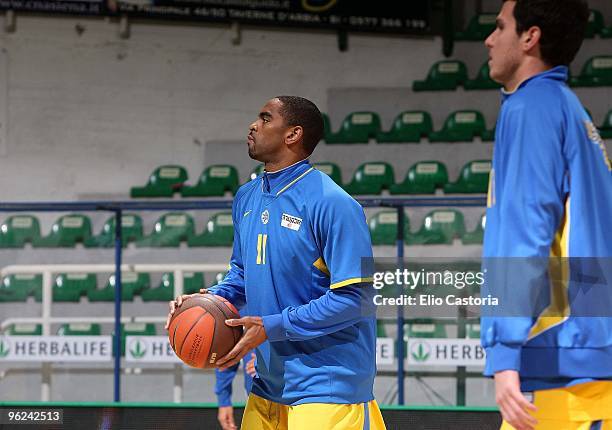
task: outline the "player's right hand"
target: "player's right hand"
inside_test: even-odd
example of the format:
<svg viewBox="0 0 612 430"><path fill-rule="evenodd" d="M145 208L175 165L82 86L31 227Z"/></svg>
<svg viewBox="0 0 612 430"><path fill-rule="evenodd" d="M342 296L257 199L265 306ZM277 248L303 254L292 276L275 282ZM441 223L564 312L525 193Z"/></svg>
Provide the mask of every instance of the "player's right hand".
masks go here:
<svg viewBox="0 0 612 430"><path fill-rule="evenodd" d="M520 390L520 380L518 372L514 370L505 370L495 373L494 377L495 381L496 397L496 401L499 407L503 419L517 430L531 430L535 429L538 422L528 411L536 411L537 409L534 404L528 401L523 395Z"/></svg>
<svg viewBox="0 0 612 430"><path fill-rule="evenodd" d="M204 288L199 290L199 293L189 294L184 294L175 298L175 299L168 302L169 306L169 311L166 322L164 327L167 331L172 317L176 309L180 307L184 301L192 297L197 296L201 294L207 294L207 289Z"/></svg>

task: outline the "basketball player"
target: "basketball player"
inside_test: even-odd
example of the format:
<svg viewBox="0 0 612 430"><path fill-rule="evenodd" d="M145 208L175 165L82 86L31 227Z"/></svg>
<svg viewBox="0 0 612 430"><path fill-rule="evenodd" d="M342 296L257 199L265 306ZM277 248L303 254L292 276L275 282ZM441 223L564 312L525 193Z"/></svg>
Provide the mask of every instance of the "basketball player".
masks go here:
<svg viewBox="0 0 612 430"><path fill-rule="evenodd" d="M516 257L527 257L537 268L536 259L543 257L548 264L548 256L571 258L562 261L563 275L559 278L549 278L556 288L549 298L548 307L540 314L511 317L483 317L481 337L487 353L485 374L494 376L497 402L504 420L502 429L612 429L612 318L603 315L577 317L572 315L575 309L569 298L576 298L576 278L570 271L582 257L597 257L608 283L593 286L610 292L612 241L609 224L612 219L612 169L602 140L581 103L567 85L568 67L581 46L589 14L588 6L584 0L508 0L503 2L495 30L486 40L491 78L503 85L501 110L496 129L493 168L491 172L483 255L485 259ZM525 304L539 295L537 289L548 289L547 275L541 278L522 275L515 285L485 281L487 292L496 296L507 288Z"/></svg>
<svg viewBox="0 0 612 430"><path fill-rule="evenodd" d="M323 135L323 118L317 107L307 99L291 96L281 96L269 100L249 128L247 141L249 157L266 164L264 173L240 188L233 202L234 241L230 271L223 281L208 292L222 296L238 307L247 302L251 316L227 321L228 325L245 327L244 335L235 348L217 362L222 369L234 365L253 347L257 352L257 374L243 416L242 429L339 430L385 429L382 416L373 396L373 382L375 374L375 323L370 274L362 271L362 258L372 258L371 240L362 207L325 174L313 168L308 159ZM183 298L170 302L170 316Z"/></svg>

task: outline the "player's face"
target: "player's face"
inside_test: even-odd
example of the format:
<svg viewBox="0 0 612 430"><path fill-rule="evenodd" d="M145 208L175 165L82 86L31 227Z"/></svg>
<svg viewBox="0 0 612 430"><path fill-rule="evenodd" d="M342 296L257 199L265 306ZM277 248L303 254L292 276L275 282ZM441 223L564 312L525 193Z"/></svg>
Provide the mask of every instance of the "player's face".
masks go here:
<svg viewBox="0 0 612 430"><path fill-rule="evenodd" d="M289 128L285 124L284 120L280 113L282 103L276 98L268 101L262 108L257 119L249 127L249 133L247 137L248 151L251 158L264 163L276 161L280 156L285 148L284 140Z"/></svg>
<svg viewBox="0 0 612 430"><path fill-rule="evenodd" d="M490 77L495 81L507 87L509 83L513 82L516 73L520 65L522 50L521 52L520 37L516 31L516 21L513 14L516 2L512 1L505 1L497 18L497 26L495 31L486 39L485 44L489 52L489 59Z"/></svg>

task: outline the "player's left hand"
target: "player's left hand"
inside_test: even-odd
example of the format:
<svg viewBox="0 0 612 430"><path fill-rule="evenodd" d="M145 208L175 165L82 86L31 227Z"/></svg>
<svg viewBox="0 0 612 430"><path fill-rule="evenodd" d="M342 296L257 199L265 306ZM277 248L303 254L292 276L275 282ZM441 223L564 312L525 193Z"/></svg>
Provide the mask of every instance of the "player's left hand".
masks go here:
<svg viewBox="0 0 612 430"><path fill-rule="evenodd" d="M256 372L256 354L253 352L251 352L251 356L249 360L246 365L246 373L252 377L255 377L257 373Z"/></svg>
<svg viewBox="0 0 612 430"><path fill-rule="evenodd" d="M236 364L251 350L255 348L267 340L267 335L264 328L263 319L260 317L254 317L250 316L237 319L229 319L224 322L229 326L238 326L242 325L244 328L244 334L240 340L229 353L219 359L216 364L220 370L224 370Z"/></svg>

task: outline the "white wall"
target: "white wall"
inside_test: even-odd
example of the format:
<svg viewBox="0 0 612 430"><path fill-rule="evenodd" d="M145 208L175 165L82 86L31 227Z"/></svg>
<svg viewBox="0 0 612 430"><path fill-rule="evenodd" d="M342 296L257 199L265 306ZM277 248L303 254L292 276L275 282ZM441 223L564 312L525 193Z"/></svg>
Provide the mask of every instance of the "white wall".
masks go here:
<svg viewBox="0 0 612 430"><path fill-rule="evenodd" d="M258 108L270 97L283 93L298 94L310 98L325 111L327 89L333 87L388 87L407 86L422 75L439 56L440 42L429 40L416 41L405 38L350 36L350 51L341 54L337 49L335 35L331 33L303 33L244 29L240 46L232 46L228 27L134 24L130 40L117 38L117 24L98 19L18 17L16 33L0 33L0 48L5 52L8 71L8 115L6 151L0 157L0 201L59 200L99 197L127 197L129 185L143 183L154 166L166 163L177 163L185 166L194 180L204 165L201 143L211 139L242 139ZM78 22L86 28L80 37L73 29Z"/></svg>

